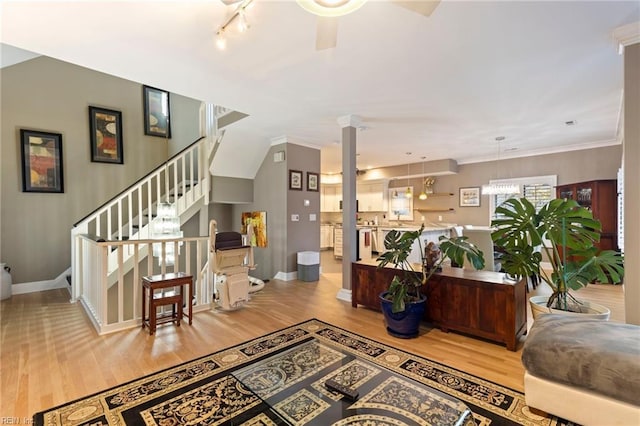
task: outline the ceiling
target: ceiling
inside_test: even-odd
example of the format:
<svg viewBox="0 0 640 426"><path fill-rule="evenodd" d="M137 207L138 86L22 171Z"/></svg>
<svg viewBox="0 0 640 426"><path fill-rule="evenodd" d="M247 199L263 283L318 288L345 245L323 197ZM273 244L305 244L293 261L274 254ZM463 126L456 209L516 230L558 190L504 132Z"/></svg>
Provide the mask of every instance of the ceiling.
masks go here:
<svg viewBox="0 0 640 426"><path fill-rule="evenodd" d="M322 148L322 172L339 172L341 130L336 119L348 115L359 116L363 127L357 134L357 167L361 169L451 158L460 164L490 160L498 156L497 136L504 136L500 156L504 158L616 144L620 142L619 129L623 81L623 56L618 55L613 29L640 21L640 1L442 1L430 17L421 16L384 0L371 0L353 13L339 18L337 48L319 51L315 50L316 18L292 1L256 0L247 14L249 32L230 34L225 52L215 48L215 33L233 8L215 0L169 2L134 1L41 2L4 0L0 5L2 12L1 42L31 52L38 53L246 113L250 116L229 127L214 166L219 175L253 178L272 142L281 140Z"/></svg>

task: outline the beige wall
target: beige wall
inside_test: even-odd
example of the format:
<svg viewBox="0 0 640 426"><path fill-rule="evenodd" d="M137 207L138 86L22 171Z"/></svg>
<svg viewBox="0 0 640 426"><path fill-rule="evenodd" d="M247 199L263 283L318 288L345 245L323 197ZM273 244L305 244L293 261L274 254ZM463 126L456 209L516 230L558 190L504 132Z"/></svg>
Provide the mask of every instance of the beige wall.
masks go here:
<svg viewBox="0 0 640 426"><path fill-rule="evenodd" d="M297 253L301 251L319 251L320 245L320 191L307 191L307 172L320 173L320 150L293 144L287 144L287 165L288 169L303 171L303 191L288 190L288 173L286 182L287 192L287 208L285 220L287 225L286 265L283 272L297 271ZM299 215L299 222L291 221L291 215ZM315 215L315 221L310 220L310 215ZM309 200L309 206L304 205L305 200Z"/></svg>
<svg viewBox="0 0 640 426"><path fill-rule="evenodd" d="M38 58L1 69L2 90L1 99L2 118L1 137L1 257L12 269L13 283L31 282L54 279L70 266L70 231L73 224L167 159L172 145L182 147L198 138L198 124L192 129L194 117L197 124L199 102L172 94L172 141L144 135L143 126L142 84L117 78L46 57ZM19 142L19 130L23 128L61 133L63 141L64 194L22 193ZM124 158L123 165L90 162L88 109L90 105L122 111Z"/></svg>
<svg viewBox="0 0 640 426"><path fill-rule="evenodd" d="M281 144L270 147L254 179L253 203L233 206L233 215L232 219L233 229L241 230L241 212L256 211L266 211L268 248L254 248L254 260L258 267L250 274L261 279L271 279L280 271L284 271L286 263L287 233L286 213L287 203L287 161L277 163L273 162L273 154L278 151L286 151L289 144ZM286 159L290 155L286 152Z"/></svg>
<svg viewBox="0 0 640 426"><path fill-rule="evenodd" d="M459 207L459 188L464 187L480 187L491 179L500 178L557 175L557 184L562 184L601 179L617 179L617 169L621 166L622 150L621 144L600 148L512 159L502 160L498 168L495 162L476 163L459 165L457 174L451 175L435 176L434 191L438 193L450 193L454 195L432 197L424 201L414 198L414 209L419 210L437 209L446 211L432 212L424 212L414 211L414 221L420 223L425 216L425 222L439 222L440 215L445 223L489 225L489 196L481 196L481 207ZM419 193L422 183L422 178L409 179L402 178L389 181L389 187L403 189L408 185L413 186L415 194ZM323 213L321 220L331 222L341 222L341 213ZM362 220L372 220L376 216L382 221L383 213L358 213ZM405 165L404 168L395 168L395 175L406 175L407 169ZM420 173L418 165L412 165L411 174ZM388 176L394 176L393 172L384 172Z"/></svg>

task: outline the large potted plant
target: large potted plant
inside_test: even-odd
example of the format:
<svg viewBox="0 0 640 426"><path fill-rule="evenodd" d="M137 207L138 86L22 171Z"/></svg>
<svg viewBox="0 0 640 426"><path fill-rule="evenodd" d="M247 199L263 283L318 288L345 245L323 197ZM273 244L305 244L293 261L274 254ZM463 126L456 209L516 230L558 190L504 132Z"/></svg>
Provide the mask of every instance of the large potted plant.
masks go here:
<svg viewBox="0 0 640 426"><path fill-rule="evenodd" d="M511 198L496 208L497 218L492 221L492 225L495 229L492 233L492 238L496 246L500 246L504 253L501 259L502 267L506 273L517 276L528 276L537 275L550 286L552 292L550 296L532 296L530 302L534 316L544 312L559 312L579 314L587 314L608 320L609 311L606 307L576 299L568 290L578 290L595 281L603 283L619 283L622 279L624 270L622 254L612 250L600 250L594 245L600 240L601 230L601 223L594 218L590 210L579 205L575 200L553 199L537 211L533 204L525 198ZM541 268L542 252L551 266L550 270ZM535 247L542 247L538 252Z"/></svg>
<svg viewBox="0 0 640 426"><path fill-rule="evenodd" d="M388 233L384 241L385 250L377 259L379 269L391 265L399 270L394 277L387 290L379 295L388 333L394 336L404 338L414 337L418 335L420 321L423 317L427 298L420 291L421 287L426 286L431 276L440 269L443 262L447 259L462 267L466 258L476 269L482 269L484 265L483 253L476 247L467 241L467 237L457 237L449 238L441 235L438 246L428 246L426 253L421 238L425 226L421 226L419 230L409 231L401 231L393 230ZM420 263L412 263L409 259L415 243L420 254Z"/></svg>

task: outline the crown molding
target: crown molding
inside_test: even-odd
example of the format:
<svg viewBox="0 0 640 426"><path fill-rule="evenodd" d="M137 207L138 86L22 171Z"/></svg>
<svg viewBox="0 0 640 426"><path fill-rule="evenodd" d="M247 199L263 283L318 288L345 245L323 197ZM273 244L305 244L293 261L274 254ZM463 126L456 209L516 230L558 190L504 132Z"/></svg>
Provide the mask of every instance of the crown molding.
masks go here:
<svg viewBox="0 0 640 426"><path fill-rule="evenodd" d="M338 117L337 121L341 128L351 127L358 128L362 126L362 120L360 116L354 115L348 115L344 116Z"/></svg>
<svg viewBox="0 0 640 426"><path fill-rule="evenodd" d="M620 45L624 46L628 46L633 44L640 43L640 20L617 28L613 31L613 37Z"/></svg>

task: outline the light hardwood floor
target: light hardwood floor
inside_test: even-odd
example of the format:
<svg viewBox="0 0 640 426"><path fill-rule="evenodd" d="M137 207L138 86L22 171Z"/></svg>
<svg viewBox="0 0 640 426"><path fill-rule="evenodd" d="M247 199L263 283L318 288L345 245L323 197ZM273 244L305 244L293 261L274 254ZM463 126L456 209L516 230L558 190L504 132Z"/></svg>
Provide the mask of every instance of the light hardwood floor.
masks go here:
<svg viewBox="0 0 640 426"><path fill-rule="evenodd" d="M516 352L508 351L504 346L454 333L443 333L424 324L419 337L408 340L394 338L386 334L381 314L364 308L353 309L349 303L335 299L341 284L341 273L325 272L318 282L293 282L270 281L262 291L254 294L249 304L234 312L214 310L196 314L192 325L161 325L154 336L138 328L102 336L97 335L80 305L69 303L69 293L64 289L15 296L1 303L0 319L1 325L1 390L0 417L30 417L36 412L131 380L311 318L316 318L393 346L428 358L517 390L523 391L523 369L520 361L522 341ZM580 291L581 298L590 299L612 307L612 320L624 321L622 286L594 286Z"/></svg>

